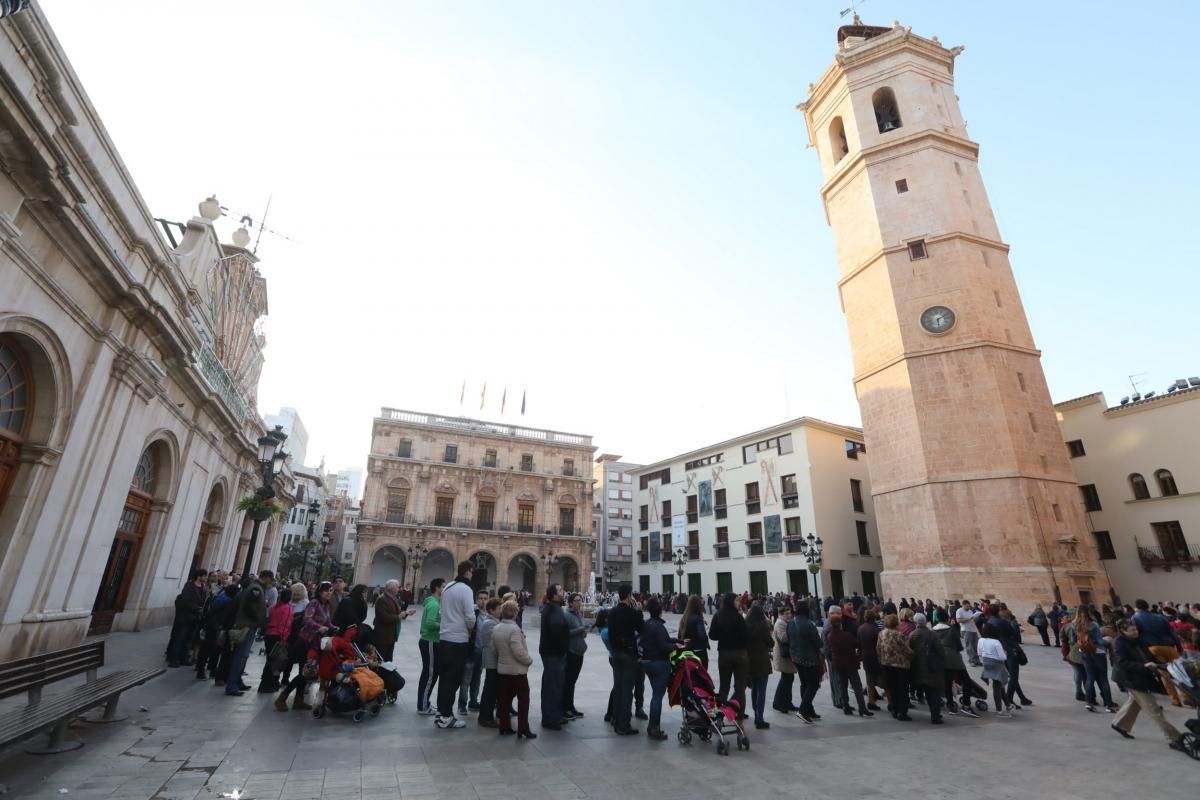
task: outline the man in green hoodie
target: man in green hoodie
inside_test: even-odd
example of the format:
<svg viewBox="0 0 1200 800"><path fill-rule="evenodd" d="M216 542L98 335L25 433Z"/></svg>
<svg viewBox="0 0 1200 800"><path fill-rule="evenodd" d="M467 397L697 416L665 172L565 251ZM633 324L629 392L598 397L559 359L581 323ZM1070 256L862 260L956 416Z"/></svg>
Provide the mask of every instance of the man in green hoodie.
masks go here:
<svg viewBox="0 0 1200 800"><path fill-rule="evenodd" d="M422 665L418 686L418 715L437 715L437 710L432 707L430 699L438 674L435 653L440 637L440 599L445 580L441 578L435 578L429 584L429 594L424 603L420 629L419 647Z"/></svg>

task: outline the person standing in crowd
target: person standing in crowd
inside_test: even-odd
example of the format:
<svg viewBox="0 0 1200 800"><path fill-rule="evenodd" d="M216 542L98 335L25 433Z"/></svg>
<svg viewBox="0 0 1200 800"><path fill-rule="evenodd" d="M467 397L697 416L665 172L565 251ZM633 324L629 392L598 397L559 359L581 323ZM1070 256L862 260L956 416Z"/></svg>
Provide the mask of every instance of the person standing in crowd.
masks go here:
<svg viewBox="0 0 1200 800"><path fill-rule="evenodd" d="M515 600L503 602L500 608L500 620L491 633L490 647L495 656L498 682L498 696L497 707L500 711L498 721L500 735L516 734L519 738L536 739L537 735L531 731L528 717L530 700L527 673L533 659L529 653L524 632L516 623L519 607ZM514 731L507 710L515 697L517 704L518 728Z"/></svg>
<svg viewBox="0 0 1200 800"><path fill-rule="evenodd" d="M867 710L872 711L879 711L878 700L878 690L882 685L882 668L878 659L877 644L880 631L878 612L871 607L862 613L862 622L857 629L861 659L866 681Z"/></svg>
<svg viewBox="0 0 1200 800"><path fill-rule="evenodd" d="M198 635L205 604L208 599L207 586L207 571L198 567L189 573L189 579L175 600L174 606L175 612L168 648L168 667L173 668L193 665L190 657L192 642Z"/></svg>
<svg viewBox="0 0 1200 800"><path fill-rule="evenodd" d="M422 667L418 683L417 713L426 716L437 716L433 692L438 680L439 668L438 649L441 625L441 598L445 581L441 578L435 578L430 581L428 594L424 602L420 630L419 645Z"/></svg>
<svg viewBox="0 0 1200 800"><path fill-rule="evenodd" d="M1171 749L1187 752L1181 742L1181 734L1166 718L1152 693L1163 674L1162 665L1140 641L1140 628L1134 620L1120 620L1117 625L1118 635L1113 643L1114 659L1114 679L1128 692L1128 697L1118 712L1112 728L1124 738L1134 738L1131 732L1140 712L1144 711L1151 716L1166 738Z"/></svg>
<svg viewBox="0 0 1200 800"><path fill-rule="evenodd" d="M1028 623L1037 629L1042 640L1044 646L1050 647L1049 631L1049 619L1047 614L1041 604L1037 604L1027 620Z"/></svg>
<svg viewBox="0 0 1200 800"><path fill-rule="evenodd" d="M587 636L589 627L583 618L582 605L582 596L578 593L572 593L568 599L568 605L564 612L568 626L569 636L563 696L563 717L568 720L581 718L585 715L575 707L575 687L583 666L585 654L587 650Z"/></svg>
<svg viewBox="0 0 1200 800"><path fill-rule="evenodd" d="M945 658L941 650L939 642L927 625L927 619L924 613L917 613L912 617L915 628L908 641L913 654L911 675L914 683L922 687L926 704L930 712L931 724L943 724L942 710L945 675Z"/></svg>
<svg viewBox="0 0 1200 800"><path fill-rule="evenodd" d="M464 665L463 675L458 697L458 711L464 717L469 711L479 711L479 695L482 675L481 654L477 638L478 628L485 614L485 607L490 595L486 589L475 591L475 627L471 633L469 654Z"/></svg>
<svg viewBox="0 0 1200 800"><path fill-rule="evenodd" d="M980 616L980 612L974 609L969 600L963 600L955 614L959 627L964 651L971 666L982 666L977 650L978 643L980 638L980 630L977 622Z"/></svg>
<svg viewBox="0 0 1200 800"><path fill-rule="evenodd" d="M1131 618L1137 627L1139 642L1154 658L1165 665L1179 657L1177 638L1168 621L1163 615L1151 610L1146 600L1138 598L1135 602L1136 611ZM1164 673L1162 682L1171 700L1172 706L1182 706L1182 701L1172 680Z"/></svg>
<svg viewBox="0 0 1200 800"><path fill-rule="evenodd" d="M311 710L312 706L307 703L305 697L308 677L304 673L309 650L319 651L321 638L332 632L332 615L333 591L331 582L323 582L316 587L314 597L305 604L298 632L293 616L293 636L289 644L289 664L299 666L294 677L285 687L274 703L277 711L288 711L287 698L292 691L296 692L292 707L296 711ZM293 589L293 611L296 596Z"/></svg>
<svg viewBox="0 0 1200 800"><path fill-rule="evenodd" d="M382 660L389 663L393 660L395 645L399 635L403 618L408 615L407 604L399 596L400 582L394 578L385 583L383 591L378 594L374 604L374 645Z"/></svg>
<svg viewBox="0 0 1200 800"><path fill-rule="evenodd" d="M985 625L981 630L981 637L979 643L979 653L983 664L982 679L986 682L990 682L997 716L1010 719L1015 708L1009 700L1005 686L1010 681L1007 668L1008 656L1001 641L996 637L999 632L995 626Z"/></svg>
<svg viewBox="0 0 1200 800"><path fill-rule="evenodd" d="M614 684L613 693L614 706L612 711L614 728L618 735L635 735L639 732L631 726L631 716L635 680L638 674L638 642L644 623L641 612L635 608L631 586L622 583L618 591L618 603L611 611L608 618L608 641L612 651Z"/></svg>
<svg viewBox="0 0 1200 800"><path fill-rule="evenodd" d="M491 637L500 619L500 610L502 603L499 598L491 598L486 601L483 615L476 628L476 647L480 655L480 667L485 671L479 705L478 724L483 727L496 728L498 724L496 717L498 690L498 678L496 658L496 652L491 645Z"/></svg>
<svg viewBox="0 0 1200 800"><path fill-rule="evenodd" d="M470 585L474 565L468 560L458 563L456 579L443 587L441 596L439 638L437 648L438 673L437 716L434 723L441 729L461 729L467 724L454 715L455 696L461 688L463 673L472 645L471 639L476 622L474 598L474 592Z"/></svg>
<svg viewBox="0 0 1200 800"><path fill-rule="evenodd" d="M912 650L906 637L900 632L898 615L890 614L884 618L884 629L880 632L877 642L878 657L883 670L885 683L887 688L888 708L894 718L901 721L911 721L908 711L909 707L909 687Z"/></svg>
<svg viewBox="0 0 1200 800"><path fill-rule="evenodd" d="M546 602L541 611L541 631L539 645L539 654L542 660L543 670L540 696L541 704L542 728L559 731L564 725L564 709L563 705L566 663L570 637L569 624L562 608L562 588L557 584L550 584L546 593Z"/></svg>
<svg viewBox="0 0 1200 800"><path fill-rule="evenodd" d="M283 657L283 664L286 664L286 650L293 619L291 607L291 593L289 588L286 594L277 593L277 602L270 609L264 635L265 643L264 648L266 655L257 693L273 693L280 688L279 678L277 672L279 661L276 648Z"/></svg>
<svg viewBox="0 0 1200 800"><path fill-rule="evenodd" d="M643 625L639 638L643 670L649 680L651 691L651 696L647 734L651 740L664 740L668 737L661 729L661 719L662 701L670 675L669 656L676 643L668 634L662 619L663 605L657 597L650 597L645 605L650 617Z"/></svg>
<svg viewBox="0 0 1200 800"><path fill-rule="evenodd" d="M335 611L340 606L346 595L345 589L346 585L345 579L339 575L335 575L332 580L333 590L332 601Z"/></svg>
<svg viewBox="0 0 1200 800"><path fill-rule="evenodd" d="M783 713L794 713L800 709L792 701L796 668L790 657L787 629L794 615L791 604L785 604L780 607L778 618L773 627L774 646L773 667L781 675L773 700L773 710Z"/></svg>
<svg viewBox="0 0 1200 800"><path fill-rule="evenodd" d="M768 679L772 671L772 652L774 641L774 633L770 622L760 604L754 602L746 619L746 648L748 664L748 674L751 691L751 701L757 729L766 729L771 726L764 718Z"/></svg>
<svg viewBox="0 0 1200 800"><path fill-rule="evenodd" d="M241 681L249 655L254 643L256 630L265 627L268 617L265 596L266 588L273 583L273 572L264 569L258 576L249 576L245 584L238 594L234 619L228 635L231 647L233 648L226 679L225 692L226 696L241 696L250 687Z"/></svg>
<svg viewBox="0 0 1200 800"><path fill-rule="evenodd" d="M820 633L813 621L811 607L816 600L801 600L788 627L788 641L790 658L795 666L801 689L801 700L798 715L807 723L822 719L812 705L819 689L821 678L821 642Z"/></svg>
<svg viewBox="0 0 1200 800"><path fill-rule="evenodd" d="M940 607L934 610L934 625L931 632L937 639L945 662L943 674L943 696L947 713L954 715L961 714L975 718L979 716L972 707L972 689L979 689L970 678L962 654L962 641L955 625L948 625L946 620L951 619L947 610ZM961 703L955 704L953 688L956 680L961 688Z"/></svg>
<svg viewBox="0 0 1200 800"><path fill-rule="evenodd" d="M1065 610L1059 603L1054 602L1050 611L1047 614L1049 625L1054 634L1054 647L1061 647L1060 636L1060 632L1061 628L1064 623L1064 618L1068 616Z"/></svg>
<svg viewBox="0 0 1200 800"><path fill-rule="evenodd" d="M1108 678L1107 659L1108 643L1102 633L1100 627L1088 614L1084 606L1080 606L1071 624L1071 629L1068 634L1084 674L1083 682L1085 707L1090 712L1096 712L1096 695L1098 689L1106 710L1114 714L1118 709L1113 701Z"/></svg>
<svg viewBox="0 0 1200 800"><path fill-rule="evenodd" d="M999 621L1008 627L1011 632L1011 637L1005 644L1008 660L1007 667L1010 674L1008 689L1008 701L1011 705L1016 702L1013 698L1019 698L1020 707L1033 705L1033 701L1026 696L1020 684L1020 667L1028 661L1022 646L1022 629L1010 610L1001 603L999 611Z"/></svg>
<svg viewBox="0 0 1200 800"><path fill-rule="evenodd" d="M1060 650L1062 654L1063 661L1069 665L1072 670L1075 689L1075 699L1080 702L1086 702L1085 686L1086 682L1086 673L1082 660L1082 655L1079 649L1079 638L1076 631L1074 617L1064 615L1060 627ZM1080 610L1076 610L1077 615Z"/></svg>
<svg viewBox="0 0 1200 800"><path fill-rule="evenodd" d="M688 600L678 628L678 639L688 641L688 648L697 655L707 671L709 660L709 641L704 623L703 610L703 603L698 595L692 595Z"/></svg>
<svg viewBox="0 0 1200 800"><path fill-rule="evenodd" d="M746 692L749 670L748 656L746 650L746 625L744 619L737 609L737 597L731 592L722 597L721 608L713 617L708 634L710 639L718 642L718 668L720 676L719 698L722 703L730 698L729 691L731 682L733 686L733 698L739 709L738 714L740 719L746 718Z"/></svg>
<svg viewBox="0 0 1200 800"><path fill-rule="evenodd" d="M365 584L355 584L349 592L344 594L342 599L335 608L333 619L334 627L339 630L344 631L354 626L361 626L366 620L368 612L367 596L368 588Z"/></svg>
<svg viewBox="0 0 1200 800"><path fill-rule="evenodd" d="M830 655L831 669L830 680L839 684L838 694L842 699L842 710L845 715L853 716L855 704L861 717L873 717L873 712L866 707L863 689L858 671L861 663L861 644L852 620L843 613L839 614L833 609L828 618L833 621L826 637L826 642Z"/></svg>

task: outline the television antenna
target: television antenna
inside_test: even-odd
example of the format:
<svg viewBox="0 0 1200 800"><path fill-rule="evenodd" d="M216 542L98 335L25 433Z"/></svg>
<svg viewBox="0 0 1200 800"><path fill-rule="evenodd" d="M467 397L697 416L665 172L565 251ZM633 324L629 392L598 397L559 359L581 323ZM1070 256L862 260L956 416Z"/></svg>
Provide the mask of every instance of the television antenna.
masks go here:
<svg viewBox="0 0 1200 800"><path fill-rule="evenodd" d="M1139 394L1138 383L1135 379L1143 376L1148 373L1135 373L1127 376L1129 380L1134 393L1135 394Z"/></svg>
<svg viewBox="0 0 1200 800"><path fill-rule="evenodd" d="M265 222L268 215L273 195L272 193L268 198L263 214L256 223L254 218L248 214L238 214L221 205L222 212L227 216L238 216L240 224L257 233L251 253L255 256L264 231L294 244L299 244L296 240L278 231L265 226Z"/></svg>
<svg viewBox="0 0 1200 800"><path fill-rule="evenodd" d="M866 0L851 0L851 6L845 9L840 12L839 16L843 18L849 14L853 14L853 19L852 24L861 26L862 22L858 13L857 10Z"/></svg>

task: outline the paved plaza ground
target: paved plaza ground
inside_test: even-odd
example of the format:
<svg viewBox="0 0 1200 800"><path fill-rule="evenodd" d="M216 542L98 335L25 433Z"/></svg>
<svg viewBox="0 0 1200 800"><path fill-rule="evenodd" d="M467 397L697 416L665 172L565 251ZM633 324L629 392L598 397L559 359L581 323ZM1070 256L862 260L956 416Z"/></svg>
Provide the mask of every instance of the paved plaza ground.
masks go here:
<svg viewBox="0 0 1200 800"><path fill-rule="evenodd" d="M770 731L749 730L752 750L720 757L711 744L677 744L678 709L663 710L669 741L651 743L644 737L616 737L602 720L611 679L602 643L592 636L576 703L587 715L561 732L541 731L536 717L540 666L531 669L533 741L518 741L474 724L455 732L435 729L432 719L415 715L414 698L419 668L416 625L406 625L395 653L408 683L398 704L359 724L337 717L316 720L308 713L274 711L271 694L227 697L209 681L197 682L191 669L174 670L125 695L121 705L129 720L108 726L80 724L71 732L86 743L82 749L54 756L30 757L18 745L0 753L0 781L8 798L179 800L239 797L243 800L374 800L421 797L533 800L540 798L862 798L1094 798L1147 790L1160 800L1200 797L1200 764L1168 749L1149 719L1139 722L1136 741L1125 741L1108 729L1112 715L1087 713L1074 699L1070 673L1053 649L1029 646L1030 666L1022 670L1023 686L1036 704L1012 720L952 717L936 728L918 708L911 723L896 722L884 713L871 719L845 717L831 707L826 683L816 705L825 718L815 726L769 710ZM167 629L107 636L110 668L160 663ZM263 659L256 653L248 669L248 683L256 686ZM525 617L532 651L536 652L537 616ZM1180 728L1189 714L1170 707L1167 714Z"/></svg>

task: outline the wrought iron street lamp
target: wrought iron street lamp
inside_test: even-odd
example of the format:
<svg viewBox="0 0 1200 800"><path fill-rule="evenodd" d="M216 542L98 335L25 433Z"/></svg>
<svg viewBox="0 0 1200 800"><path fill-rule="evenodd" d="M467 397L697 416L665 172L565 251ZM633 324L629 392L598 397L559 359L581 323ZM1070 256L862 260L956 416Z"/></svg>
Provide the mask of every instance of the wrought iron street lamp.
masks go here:
<svg viewBox="0 0 1200 800"><path fill-rule="evenodd" d="M673 561L676 568L676 573L681 580L684 573L684 569L688 560L688 554L687 549L681 546L676 548L674 552Z"/></svg>
<svg viewBox="0 0 1200 800"><path fill-rule="evenodd" d="M542 562L547 575L547 589L551 581L551 575L559 561L559 557L551 551L545 554L541 558Z"/></svg>
<svg viewBox="0 0 1200 800"><path fill-rule="evenodd" d="M306 542L314 539L314 530L316 521L320 511L320 503L318 499L313 499L310 503L308 509L308 530L305 538ZM305 574L306 570L308 554L312 546L304 547L302 565L300 576L301 582L304 582L306 578Z"/></svg>
<svg viewBox="0 0 1200 800"><path fill-rule="evenodd" d="M407 547L406 553L408 562L411 563L413 570L413 592L414 598L417 594L416 587L419 571L427 552L425 546L421 541ZM417 535L423 532L418 528ZM407 566L406 564L405 577L407 577Z"/></svg>
<svg viewBox="0 0 1200 800"><path fill-rule="evenodd" d="M288 456L281 447L288 437L280 425L276 425L273 430L258 439L260 465L262 484L255 493L263 502L275 498L275 493L272 486L275 475L281 470ZM269 511L267 514L257 513L248 513L253 522L250 544L247 552L242 574L248 577L251 573L252 563L257 546L260 526L270 516Z"/></svg>
<svg viewBox="0 0 1200 800"><path fill-rule="evenodd" d="M822 563L823 541L810 532L806 538L807 546L803 551L803 556L807 563L809 572L813 575L814 585L813 596L817 597L819 585L817 577L820 572Z"/></svg>
<svg viewBox="0 0 1200 800"><path fill-rule="evenodd" d="M606 564L603 571L606 580L605 587L606 589L611 590L611 584L618 572L618 568L613 564Z"/></svg>

